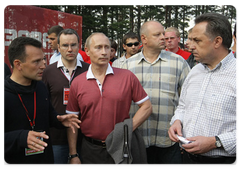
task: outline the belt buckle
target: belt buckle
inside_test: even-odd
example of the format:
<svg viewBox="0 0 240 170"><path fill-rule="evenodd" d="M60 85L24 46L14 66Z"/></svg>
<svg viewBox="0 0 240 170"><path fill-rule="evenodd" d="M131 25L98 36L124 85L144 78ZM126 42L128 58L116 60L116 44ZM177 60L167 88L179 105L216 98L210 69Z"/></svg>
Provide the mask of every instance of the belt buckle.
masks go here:
<svg viewBox="0 0 240 170"><path fill-rule="evenodd" d="M104 148L106 148L106 143L102 141L102 148L106 149Z"/></svg>

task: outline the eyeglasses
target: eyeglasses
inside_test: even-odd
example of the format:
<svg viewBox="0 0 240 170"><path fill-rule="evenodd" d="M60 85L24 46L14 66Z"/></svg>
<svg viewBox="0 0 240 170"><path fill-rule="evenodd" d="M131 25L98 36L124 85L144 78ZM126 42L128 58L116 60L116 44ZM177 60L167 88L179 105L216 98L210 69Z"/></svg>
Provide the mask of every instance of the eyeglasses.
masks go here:
<svg viewBox="0 0 240 170"><path fill-rule="evenodd" d="M139 42L133 42L135 43L131 43L125 44L129 47L132 47L134 44L134 46L138 46L139 44Z"/></svg>
<svg viewBox="0 0 240 170"><path fill-rule="evenodd" d="M69 47L69 45L72 49L76 49L78 46L79 45L75 43L73 44L62 44L60 47L64 49L68 49Z"/></svg>

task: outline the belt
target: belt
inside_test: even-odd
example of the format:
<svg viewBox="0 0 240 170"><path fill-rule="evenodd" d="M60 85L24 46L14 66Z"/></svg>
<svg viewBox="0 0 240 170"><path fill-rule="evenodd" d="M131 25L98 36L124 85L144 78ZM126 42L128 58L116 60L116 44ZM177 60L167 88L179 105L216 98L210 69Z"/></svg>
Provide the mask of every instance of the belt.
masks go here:
<svg viewBox="0 0 240 170"><path fill-rule="evenodd" d="M202 163L224 163L228 158L230 161L234 161L232 163L235 161L236 157L227 157L223 156L215 157L201 156L203 155L194 154L194 155L189 153L184 150L183 150L185 154L187 154L190 159L195 162Z"/></svg>
<svg viewBox="0 0 240 170"><path fill-rule="evenodd" d="M104 148L106 148L106 144L105 141L96 140L92 138L84 136L87 141L95 145L102 146Z"/></svg>

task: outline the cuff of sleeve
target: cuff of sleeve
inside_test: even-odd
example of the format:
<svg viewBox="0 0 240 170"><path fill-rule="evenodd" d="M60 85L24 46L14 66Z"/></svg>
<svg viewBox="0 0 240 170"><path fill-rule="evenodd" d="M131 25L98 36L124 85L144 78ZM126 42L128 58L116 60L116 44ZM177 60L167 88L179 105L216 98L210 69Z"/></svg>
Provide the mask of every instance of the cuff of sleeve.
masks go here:
<svg viewBox="0 0 240 170"><path fill-rule="evenodd" d="M74 114L78 115L80 113L78 112L70 111L66 110L66 113L69 114Z"/></svg>
<svg viewBox="0 0 240 170"><path fill-rule="evenodd" d="M170 126L171 125L177 120L180 120L182 123L182 121L181 117L174 115L176 116L173 116L170 122Z"/></svg>
<svg viewBox="0 0 240 170"><path fill-rule="evenodd" d="M148 100L149 98L147 95L146 97L139 101L135 102L137 105L141 104Z"/></svg>
<svg viewBox="0 0 240 170"><path fill-rule="evenodd" d="M24 130L20 133L19 138L19 146L22 147L27 148L27 139L29 131L30 130Z"/></svg>

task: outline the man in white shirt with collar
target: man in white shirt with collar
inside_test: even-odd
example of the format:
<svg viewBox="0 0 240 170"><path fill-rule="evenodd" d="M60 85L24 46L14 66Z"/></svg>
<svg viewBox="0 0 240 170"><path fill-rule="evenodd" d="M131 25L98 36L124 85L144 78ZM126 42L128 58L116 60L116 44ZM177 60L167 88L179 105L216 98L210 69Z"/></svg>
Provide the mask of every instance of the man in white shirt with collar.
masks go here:
<svg viewBox="0 0 240 170"><path fill-rule="evenodd" d="M74 78L80 74L88 70L89 64L76 59L78 53L79 47L79 37L76 31L72 29L65 29L59 33L58 40L59 44L58 45L58 51L62 54L58 61L46 67L43 74L43 81L46 85L49 91L50 96L52 104L56 111L60 114L65 114L66 106L68 102L68 97L71 83ZM51 128L50 131L52 136L52 140L54 156L54 162L63 164L68 162L68 157L69 153L68 149L67 130L65 129L60 130L55 128Z"/></svg>
<svg viewBox="0 0 240 170"><path fill-rule="evenodd" d="M66 109L66 113L81 114L81 128L83 136L81 151L81 162L78 156L76 147L77 143L76 139L77 137L77 133L74 134L68 130L69 147L71 163L114 163L114 161L106 149L105 141L107 137L113 130L116 124L122 122L126 119L129 119L129 111L132 101L138 104L139 108L132 120L133 126L133 131L144 122L151 113L151 104L148 96L135 75L129 71L117 68L112 68L109 63L110 57L110 48L111 48L109 39L102 33L93 33L86 41L86 46L85 50L88 56L90 56L91 64L88 71L78 76L72 83L69 96L69 101Z"/></svg>
<svg viewBox="0 0 240 170"><path fill-rule="evenodd" d="M192 143L185 144L181 144L184 149L183 159L183 163L233 163L236 159L236 60L229 49L231 45L232 39L231 25L226 17L220 14L214 13L207 13L200 16L195 19L195 25L192 31L192 40L190 47L195 57L195 61L201 62L194 67L188 75L183 85L178 107L177 108L174 116L171 121L171 126L168 133L171 140L175 142L179 142L177 135L185 137Z"/></svg>
<svg viewBox="0 0 240 170"><path fill-rule="evenodd" d="M128 32L125 36L124 34L123 41L123 47L126 52L125 53L123 56L114 61L112 65L113 67L122 68L123 63L129 58L139 52L140 41L139 37L136 33L130 32Z"/></svg>
<svg viewBox="0 0 240 170"><path fill-rule="evenodd" d="M49 61L49 64L52 64L56 62L61 58L61 54L59 50L58 49L58 43L59 45L58 38L58 34L64 29L61 26L57 25L52 27L48 30L48 36L49 42L48 42L50 46L51 49L55 51L54 52ZM81 55L81 54L78 53L77 55L77 59L83 61L83 59Z"/></svg>
<svg viewBox="0 0 240 170"><path fill-rule="evenodd" d="M57 41L58 34L64 29L61 26L57 25L53 26L48 30L48 39L49 39L48 43L50 47L54 52L49 61L49 64L51 64L57 61L58 61L59 57L60 55L61 57L61 53L58 50L58 39Z"/></svg>

